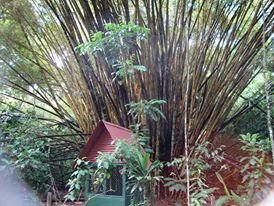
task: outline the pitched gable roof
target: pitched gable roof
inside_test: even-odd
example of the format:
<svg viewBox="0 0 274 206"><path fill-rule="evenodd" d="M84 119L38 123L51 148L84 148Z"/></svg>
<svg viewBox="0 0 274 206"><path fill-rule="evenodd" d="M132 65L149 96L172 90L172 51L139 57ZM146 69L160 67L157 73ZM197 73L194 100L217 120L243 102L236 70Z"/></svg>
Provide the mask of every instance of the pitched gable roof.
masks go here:
<svg viewBox="0 0 274 206"><path fill-rule="evenodd" d="M128 142L132 142L133 140L132 133L130 130L112 123L104 121L100 121L84 147L80 153L80 158L83 157L87 157L89 161L95 161L97 156L98 156L98 152L110 152L110 153L114 151L114 147L113 142L119 139L120 139L124 140Z"/></svg>

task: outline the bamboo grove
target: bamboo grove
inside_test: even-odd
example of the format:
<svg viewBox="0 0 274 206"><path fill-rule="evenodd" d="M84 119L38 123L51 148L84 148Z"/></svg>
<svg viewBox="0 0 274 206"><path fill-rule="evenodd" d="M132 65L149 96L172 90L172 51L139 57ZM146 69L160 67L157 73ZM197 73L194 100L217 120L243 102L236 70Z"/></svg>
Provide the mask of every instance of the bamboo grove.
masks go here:
<svg viewBox="0 0 274 206"><path fill-rule="evenodd" d="M167 101L160 108L166 118L156 122L143 118L142 121L149 130L151 138L151 145L155 153L154 159L168 160L176 156L183 154L186 135L189 149L208 139L222 127L238 97L259 69L251 64L254 58L263 46L262 36L269 43L273 30L274 6L271 0L214 0L210 1L202 0L177 1L173 0L107 0L101 1L91 0L87 1L69 0L44 0L2 1L2 19L8 19L16 23L20 32L24 34L24 39L19 39L14 37L8 32L1 30L0 36L1 40L12 52L28 63L23 65L17 62L13 56L2 50L0 59L2 63L21 79L22 84L4 77L1 81L7 86L15 89L34 98L45 105L39 108L51 114L55 120L63 122L74 132L90 133L94 128L98 120L103 119L128 127L134 122L125 105L142 100L157 99ZM113 79L114 68L107 61L104 55L88 53L81 55L74 51L77 46L89 40L90 35L105 30L104 25L108 23L121 24L130 22L149 29L149 34L147 39L143 41L136 41L128 54L119 53L121 59L131 57L136 65L143 65L149 70L145 72L138 72L132 77L121 84ZM27 104L34 104L28 100L6 93L3 95L23 101ZM36 77L31 73L25 72L24 66L30 67L37 72ZM38 75L40 80L36 81Z"/></svg>

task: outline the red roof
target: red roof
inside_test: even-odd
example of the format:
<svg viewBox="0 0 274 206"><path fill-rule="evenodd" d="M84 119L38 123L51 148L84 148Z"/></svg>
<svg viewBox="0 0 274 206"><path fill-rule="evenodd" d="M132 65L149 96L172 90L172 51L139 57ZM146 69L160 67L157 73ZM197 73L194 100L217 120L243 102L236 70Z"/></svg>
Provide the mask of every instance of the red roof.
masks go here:
<svg viewBox="0 0 274 206"><path fill-rule="evenodd" d="M106 152L111 153L114 151L115 147L114 142L119 139L120 139L124 140L128 142L132 142L133 140L132 133L130 130L112 123L104 121L100 121L95 129L93 133L90 137L87 143L84 147L82 151L80 153L80 157L87 157L88 161L95 162L98 155L98 152Z"/></svg>

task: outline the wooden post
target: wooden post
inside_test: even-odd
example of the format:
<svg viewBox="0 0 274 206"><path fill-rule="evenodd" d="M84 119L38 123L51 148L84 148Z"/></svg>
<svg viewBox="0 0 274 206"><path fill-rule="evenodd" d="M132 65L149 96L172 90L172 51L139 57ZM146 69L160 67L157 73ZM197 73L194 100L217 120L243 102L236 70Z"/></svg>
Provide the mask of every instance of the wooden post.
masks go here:
<svg viewBox="0 0 274 206"><path fill-rule="evenodd" d="M51 206L52 200L52 192L48 192L47 195L47 197L46 206Z"/></svg>

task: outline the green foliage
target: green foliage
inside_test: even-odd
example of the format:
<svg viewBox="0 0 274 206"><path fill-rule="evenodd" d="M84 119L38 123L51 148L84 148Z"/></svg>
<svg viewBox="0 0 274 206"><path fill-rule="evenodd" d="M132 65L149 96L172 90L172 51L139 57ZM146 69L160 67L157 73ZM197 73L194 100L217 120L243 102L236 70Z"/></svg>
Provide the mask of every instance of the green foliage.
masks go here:
<svg viewBox="0 0 274 206"><path fill-rule="evenodd" d="M194 153L189 161L190 183L191 205L195 206L206 205L208 200L209 195L213 193L217 188L209 188L205 183L205 172L211 169L214 163L221 162L224 158L222 152L222 147L212 150L210 142L206 142L203 144L198 146L194 151ZM171 173L171 177L165 178L165 186L168 187L169 191L173 192L177 192L186 193L186 184L185 169L186 159L184 156L180 158L176 158L171 162L167 163L167 166L171 168L173 172Z"/></svg>
<svg viewBox="0 0 274 206"><path fill-rule="evenodd" d="M259 195L258 193L263 194L267 194L268 191L267 186L271 184L271 181L274 177L274 167L272 163L267 160L266 155L270 147L270 143L268 139L263 139L257 134L251 134L249 133L245 135L241 135L241 142L244 144L241 148L243 151L248 153L248 155L240 159L242 166L241 172L243 176L242 183L238 188L241 195L236 194L234 191L228 189L223 179L219 173L215 173L218 179L223 185L225 190L226 195L222 196L216 201L216 205L219 206L223 205L228 202L243 206L247 206L256 204L261 199L258 199Z"/></svg>
<svg viewBox="0 0 274 206"><path fill-rule="evenodd" d="M129 171L129 179L134 181L133 182L132 186L133 185L131 189L131 193L134 193L136 189L137 190L142 191L144 186L147 184L148 184L153 181L160 181L160 177L152 176L151 176L153 171L158 168L159 168L161 164L159 161L154 161L151 165L150 163L149 154L146 154L142 155L141 153L137 153L137 155L133 162L128 165ZM136 166L135 164L136 162L137 164Z"/></svg>
<svg viewBox="0 0 274 206"><path fill-rule="evenodd" d="M33 189L39 193L44 193L56 187L61 188L65 186L66 179L65 175L70 172L72 161L70 160L76 154L71 150L67 153L63 150L67 146L65 145L63 149L64 139L57 142L56 139L51 139L46 137L54 133L55 135L64 131L62 126L57 126L50 123L46 123L35 117L36 114L31 110L26 114L15 112L17 111L5 109L0 114L0 131L2 131L2 135L0 135L0 139L4 155L6 162L10 168L14 168L19 171L20 175L26 182ZM60 153L66 157L60 157ZM54 179L55 183L52 182Z"/></svg>
<svg viewBox="0 0 274 206"><path fill-rule="evenodd" d="M271 178L268 176L274 176L274 172L272 163L266 161L264 156L260 157L252 156L250 157L245 157L241 158L240 162L245 162L245 166L244 167L241 171L241 173L245 174L243 178L242 183L248 183L248 187L256 190L261 189L262 185L267 185L271 183ZM260 183L261 184L256 184L256 183Z"/></svg>
<svg viewBox="0 0 274 206"><path fill-rule="evenodd" d="M161 118L165 119L165 115L157 108L160 106L166 103L166 101L162 100L153 99L149 100L142 100L139 102L132 102L126 105L127 106L129 107L128 115L132 115L134 119L141 120L139 119L143 116L147 116L150 119L157 121Z"/></svg>
<svg viewBox="0 0 274 206"><path fill-rule="evenodd" d="M109 23L104 25L105 32L99 31L92 35L89 42L79 45L76 49L80 54L84 54L90 51L93 53L104 52L108 60L110 60L111 64L115 63L115 61L119 59L119 54L129 54L130 50L136 45L137 41L145 40L149 33L149 29L130 23L126 24L122 23L118 24Z"/></svg>
<svg viewBox="0 0 274 206"><path fill-rule="evenodd" d="M263 136L268 135L267 124L266 114L257 108L252 108L250 109L249 109L230 125L228 127L226 130L229 132L232 132L238 134L245 134L249 132L252 133L258 133ZM264 108L265 106L263 102L260 105L261 108Z"/></svg>
<svg viewBox="0 0 274 206"><path fill-rule="evenodd" d="M83 159L77 159L75 165L75 170L72 174L68 184L69 188L69 192L66 196L66 200L74 201L81 193L83 188L83 179L90 175L96 188L98 188L103 182L111 177L111 171L116 167L118 163L123 165L123 169L120 172L128 174L129 184L126 186L131 195L132 199L132 205L143 205L147 202L151 201L153 194L149 192L152 191L154 182L161 181L162 177L155 175L155 172L159 170L162 166L162 163L159 161L150 162L150 155L144 152L138 142L130 144L120 140L115 143L115 150L113 154L99 152L99 154L96 160L96 166L90 164Z"/></svg>
<svg viewBox="0 0 274 206"><path fill-rule="evenodd" d="M94 55L98 54L102 54L111 67L113 68L114 72L112 72L113 77L113 81L117 81L121 85L127 77L132 77L137 71L142 72L147 71L147 67L140 65L135 65L133 62L133 57L131 56L131 52L134 48L138 48L138 42L146 39L149 33L149 29L136 25L132 23L124 24L125 23L117 24L109 23L104 25L105 32L99 31L91 36L89 41L80 45L76 47L76 51L80 54L85 54L90 52Z"/></svg>
<svg viewBox="0 0 274 206"><path fill-rule="evenodd" d="M107 179L111 178L111 172L114 167L115 167L115 163L117 163L117 159L112 155L108 153L98 152L99 155L98 156L96 160L96 165L97 167L93 175L94 182L92 183L95 185L100 185Z"/></svg>
<svg viewBox="0 0 274 206"><path fill-rule="evenodd" d="M142 147L146 153L153 153L153 151L150 146L149 144L150 138L147 134L148 133L148 129L142 128L142 126L139 122L139 124L131 125L130 128L132 132L133 137L135 138Z"/></svg>
<svg viewBox="0 0 274 206"><path fill-rule="evenodd" d="M75 162L74 171L71 175L69 181L67 185L69 187L68 192L68 193L65 197L66 201L70 200L75 202L76 198L80 198L84 188L86 178L90 176L93 181L92 183L94 187L99 189L102 184L103 184L105 180L111 178L111 170L115 167L116 167L115 163L117 163L117 161L114 156L108 153L104 153L100 152L96 160L96 166L95 168L95 164L92 164L84 159L76 159Z"/></svg>
<svg viewBox="0 0 274 206"><path fill-rule="evenodd" d="M238 134L254 133L258 133L263 136L267 136L268 134L267 123L266 106L264 86L265 80L263 72L260 72L251 82L243 92L234 105L231 114L234 114L241 110L241 108L245 108L244 112L237 118L228 126L227 125L226 131ZM254 62L254 66L260 67L261 63L262 55L257 56L261 57ZM268 59L272 59L270 54ZM267 73L271 76L271 71ZM273 91L273 84L269 86L271 86ZM274 111L272 109L272 114ZM268 67L271 68L273 67Z"/></svg>
<svg viewBox="0 0 274 206"><path fill-rule="evenodd" d="M159 161L150 162L150 155L144 152L138 143L129 144L121 140L118 140L115 145L115 151L112 155L103 153L99 153L99 155L96 162L98 166L94 173L96 176L98 182L102 182L105 178L110 178L110 174L111 168L113 168L115 163L119 162L124 164L124 167L122 171L127 173L129 181L129 184L127 185L127 189L130 193L131 197L131 203L134 205L138 204L142 205L146 202L150 202L153 197L153 193L151 193L154 183L161 180L163 177L155 175L155 171L157 171L162 167L162 163ZM98 181L98 176L100 179Z"/></svg>
<svg viewBox="0 0 274 206"><path fill-rule="evenodd" d="M113 81L117 80L120 85L122 84L124 79L127 77L129 77L134 76L135 72L140 71L138 72L143 72L147 71L147 68L145 66L139 65L134 65L132 60L127 60L123 61L117 60L115 64L112 65L115 70L116 71L111 74L114 76Z"/></svg>
<svg viewBox="0 0 274 206"><path fill-rule="evenodd" d="M90 163L84 159L77 159L75 162L75 167L74 165L75 170L74 171L71 175L69 181L67 185L69 187L67 196L66 194L65 197L66 202L68 200L74 201L76 198L76 197L80 195L83 189L84 182L87 176L87 175L91 174L92 170L91 171Z"/></svg>
<svg viewBox="0 0 274 206"><path fill-rule="evenodd" d="M241 135L241 139L244 144L241 148L243 151L247 151L249 154L249 156L243 157L240 160L244 165L241 171L243 178L242 183L245 185L247 197L250 203L255 203L259 200L254 197L254 194L260 191L262 193L267 193L267 189L264 187L271 184L271 181L274 177L274 166L271 161L267 160L267 154L271 149L270 139L263 139L257 134L248 134L246 135Z"/></svg>
<svg viewBox="0 0 274 206"><path fill-rule="evenodd" d="M215 206L221 206L230 201L231 201L237 204L238 205L242 205L246 203L246 198L244 196L240 196L236 194L236 193L231 190L229 191L221 175L217 172L216 171L216 175L218 179L222 184L224 188L225 192L226 195L224 195L220 197L216 200Z"/></svg>
<svg viewBox="0 0 274 206"><path fill-rule="evenodd" d="M242 150L254 153L261 152L266 152L271 151L271 143L269 138L263 137L258 134L254 134L248 133L245 135L240 135L241 139L241 142L245 145L241 147L242 149Z"/></svg>
<svg viewBox="0 0 274 206"><path fill-rule="evenodd" d="M38 66L27 60L29 58L30 60L34 58L32 51L35 51L39 49L34 47L33 43L31 51L28 45L30 40L26 37L26 25L22 26L22 22L18 16L18 9L20 9L20 14L26 14L28 17L28 22L34 25L38 23L36 13L30 8L33 8L33 4L27 0L17 1L9 1L1 0L0 3L1 18L0 19L0 56L2 59L0 61L0 79L1 83L0 85L1 91L12 93L19 92L14 88L9 87L10 84L3 84L4 81L9 83L14 82L17 86L21 86L26 88L32 84L37 84L41 85L45 84L45 79L38 67ZM12 70L7 64L2 61L5 59L13 66ZM11 39L9 38L11 33L13 34Z"/></svg>
<svg viewBox="0 0 274 206"><path fill-rule="evenodd" d="M7 111L0 114L0 120L1 124L0 127L4 134L4 139L8 140L4 147L5 151L8 158L11 159L10 164L14 167L20 169L24 180L29 184L30 184L32 188L38 192L42 192L46 191L49 187L49 165L44 163L49 161L49 149L46 144L45 140L36 138L37 132L46 132L50 128L45 127L41 127L39 121L31 117L31 115L21 115L17 113Z"/></svg>
<svg viewBox="0 0 274 206"><path fill-rule="evenodd" d="M143 201L139 202L135 203L137 202L131 202L129 206L145 206L149 203L146 201Z"/></svg>
<svg viewBox="0 0 274 206"><path fill-rule="evenodd" d="M157 160L153 162L150 161L150 155L142 150L140 146L137 142L132 144L131 145L123 141L117 141L115 153L117 158L118 159L125 163L125 170L128 174L129 182L128 189L131 195L132 203L137 203L144 202L148 201L149 202L153 200L153 194L154 194L153 190L154 182L161 181L162 177L155 174L155 172L159 170L162 166L161 162ZM143 194L142 199L136 198L139 192Z"/></svg>

